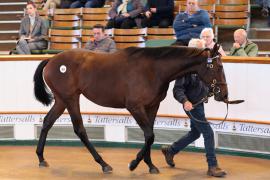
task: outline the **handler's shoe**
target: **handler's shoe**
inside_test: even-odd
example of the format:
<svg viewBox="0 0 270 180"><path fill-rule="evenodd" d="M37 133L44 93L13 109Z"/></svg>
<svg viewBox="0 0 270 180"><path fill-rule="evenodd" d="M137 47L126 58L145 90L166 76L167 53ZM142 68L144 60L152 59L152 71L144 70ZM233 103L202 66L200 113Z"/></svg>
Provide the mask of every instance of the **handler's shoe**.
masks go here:
<svg viewBox="0 0 270 180"><path fill-rule="evenodd" d="M165 157L165 159L167 163L170 167L175 167L175 164L173 160L174 156L175 155L171 153L170 154L169 149L171 146L162 146L161 150L163 154Z"/></svg>
<svg viewBox="0 0 270 180"><path fill-rule="evenodd" d="M217 177L224 177L227 173L223 170L217 166L213 167L209 167L208 172L207 170L207 175Z"/></svg>

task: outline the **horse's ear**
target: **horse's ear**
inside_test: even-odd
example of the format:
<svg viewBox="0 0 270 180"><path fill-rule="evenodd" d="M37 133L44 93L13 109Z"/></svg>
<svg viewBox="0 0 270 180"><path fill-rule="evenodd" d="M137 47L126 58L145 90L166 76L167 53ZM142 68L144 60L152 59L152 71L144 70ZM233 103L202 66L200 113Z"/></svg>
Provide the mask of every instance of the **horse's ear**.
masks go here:
<svg viewBox="0 0 270 180"><path fill-rule="evenodd" d="M213 47L211 55L212 57L216 55L217 53L218 55L218 51L220 47L220 44L216 43L215 43L214 47Z"/></svg>
<svg viewBox="0 0 270 180"><path fill-rule="evenodd" d="M214 48L214 52L217 52L219 50L220 46L220 44L216 43L215 44L213 50Z"/></svg>

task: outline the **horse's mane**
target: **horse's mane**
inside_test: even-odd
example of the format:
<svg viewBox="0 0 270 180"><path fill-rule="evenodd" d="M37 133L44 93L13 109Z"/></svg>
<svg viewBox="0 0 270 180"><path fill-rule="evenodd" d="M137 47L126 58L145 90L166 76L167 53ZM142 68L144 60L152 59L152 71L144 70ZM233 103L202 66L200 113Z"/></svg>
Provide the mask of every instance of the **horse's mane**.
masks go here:
<svg viewBox="0 0 270 180"><path fill-rule="evenodd" d="M134 56L139 57L143 56L144 57L150 57L154 59L165 59L179 57L179 56L183 58L183 57L187 58L194 57L201 55L204 50L202 49L188 47L182 46L179 47L175 46L171 46L167 47L145 47L147 48L132 47L126 48L124 51L127 53L128 57Z"/></svg>

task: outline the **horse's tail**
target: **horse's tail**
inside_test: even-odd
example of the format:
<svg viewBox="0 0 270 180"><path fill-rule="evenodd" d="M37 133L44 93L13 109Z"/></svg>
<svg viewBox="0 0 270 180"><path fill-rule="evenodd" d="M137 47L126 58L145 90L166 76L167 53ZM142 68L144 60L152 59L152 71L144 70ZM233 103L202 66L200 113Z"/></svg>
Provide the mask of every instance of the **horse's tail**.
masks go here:
<svg viewBox="0 0 270 180"><path fill-rule="evenodd" d="M34 82L34 92L36 99L46 106L50 105L53 99L53 97L51 93L49 93L49 91L44 81L43 76L43 70L47 63L48 63L49 59L45 59L47 60L43 60L38 66L35 72L33 80Z"/></svg>

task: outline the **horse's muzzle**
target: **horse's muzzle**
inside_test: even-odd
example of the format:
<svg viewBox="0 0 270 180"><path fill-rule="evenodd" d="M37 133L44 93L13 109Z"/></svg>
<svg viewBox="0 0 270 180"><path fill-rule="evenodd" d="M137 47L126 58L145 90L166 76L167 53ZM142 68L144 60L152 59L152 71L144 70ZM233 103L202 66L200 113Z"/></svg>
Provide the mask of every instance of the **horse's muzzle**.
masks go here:
<svg viewBox="0 0 270 180"><path fill-rule="evenodd" d="M223 95L220 93L218 93L214 95L214 99L217 101L223 101L223 102L227 101L228 97L228 95L221 96Z"/></svg>

